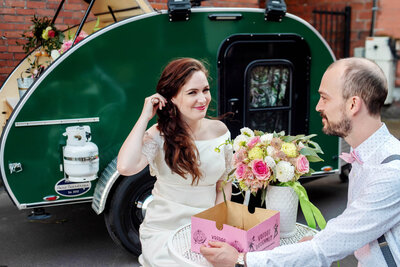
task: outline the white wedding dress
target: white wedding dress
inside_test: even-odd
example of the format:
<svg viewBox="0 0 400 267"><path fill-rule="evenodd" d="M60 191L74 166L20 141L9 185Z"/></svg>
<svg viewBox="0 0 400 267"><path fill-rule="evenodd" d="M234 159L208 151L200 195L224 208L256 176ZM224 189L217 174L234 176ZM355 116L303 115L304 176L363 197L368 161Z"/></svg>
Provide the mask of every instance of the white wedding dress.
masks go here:
<svg viewBox="0 0 400 267"><path fill-rule="evenodd" d="M224 179L230 171L230 163L232 159L232 149L230 145L221 146L221 152L217 153L214 149L226 141L231 136L228 130L223 136L208 140L194 141L200 156L200 168L203 175L197 185L191 185L192 181L191 177L185 179L170 170L164 159L163 138L160 136L146 139L143 146L143 154L148 158L151 175L156 176L157 179L152 192L153 200L149 203L144 220L140 227L140 237L142 248L142 254L139 258L140 264L146 267L169 266L181 266L170 257L167 246L168 239L178 227L191 222L191 216L214 206L216 198L216 184L219 179Z"/></svg>

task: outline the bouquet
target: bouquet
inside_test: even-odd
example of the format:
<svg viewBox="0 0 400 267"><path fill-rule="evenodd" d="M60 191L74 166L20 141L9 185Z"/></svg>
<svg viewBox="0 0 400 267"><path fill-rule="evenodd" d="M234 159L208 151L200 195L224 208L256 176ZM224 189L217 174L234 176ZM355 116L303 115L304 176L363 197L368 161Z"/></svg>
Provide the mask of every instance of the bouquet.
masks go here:
<svg viewBox="0 0 400 267"><path fill-rule="evenodd" d="M309 200L306 192L304 188L297 180L304 175L308 176L315 171L310 168L310 162L324 161L317 154L323 154L321 147L311 139L317 135L306 135L287 136L283 131L278 133L264 133L260 131L254 131L246 127L240 130L241 134L236 137L233 141L227 140L224 144L232 144L234 152L233 159L234 168L227 177L227 181L231 181L237 184L242 192L249 190L254 195L261 189L262 204L264 202L267 185L286 186L292 187L299 197L300 205L306 220L309 226L315 228L315 217L321 229L325 227L326 223L320 212Z"/></svg>

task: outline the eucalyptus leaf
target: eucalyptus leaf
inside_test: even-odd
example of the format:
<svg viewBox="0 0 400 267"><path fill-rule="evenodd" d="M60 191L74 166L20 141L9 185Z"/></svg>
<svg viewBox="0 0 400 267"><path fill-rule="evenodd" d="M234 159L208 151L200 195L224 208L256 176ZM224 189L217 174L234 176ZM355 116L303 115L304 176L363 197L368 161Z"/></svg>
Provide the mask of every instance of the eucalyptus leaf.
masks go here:
<svg viewBox="0 0 400 267"><path fill-rule="evenodd" d="M316 153L324 154L324 153L318 143L317 143L313 141L308 141L308 143L312 145L314 148Z"/></svg>
<svg viewBox="0 0 400 267"><path fill-rule="evenodd" d="M283 136L281 139L286 142L291 142L296 139L296 136Z"/></svg>
<svg viewBox="0 0 400 267"><path fill-rule="evenodd" d="M300 150L300 154L304 155L305 156L313 156L318 157L318 156L314 149L307 147L305 147Z"/></svg>
<svg viewBox="0 0 400 267"><path fill-rule="evenodd" d="M318 135L316 134L312 134L308 135L302 138L304 140L309 140L314 137Z"/></svg>
<svg viewBox="0 0 400 267"><path fill-rule="evenodd" d="M323 159L318 156L306 156L309 162L319 162L324 161Z"/></svg>
<svg viewBox="0 0 400 267"><path fill-rule="evenodd" d="M305 177L310 176L311 176L313 172L314 173L316 171L311 168L309 168L309 172L301 176L307 176Z"/></svg>
<svg viewBox="0 0 400 267"><path fill-rule="evenodd" d="M267 189L263 189L261 193L261 206L263 206L266 196Z"/></svg>

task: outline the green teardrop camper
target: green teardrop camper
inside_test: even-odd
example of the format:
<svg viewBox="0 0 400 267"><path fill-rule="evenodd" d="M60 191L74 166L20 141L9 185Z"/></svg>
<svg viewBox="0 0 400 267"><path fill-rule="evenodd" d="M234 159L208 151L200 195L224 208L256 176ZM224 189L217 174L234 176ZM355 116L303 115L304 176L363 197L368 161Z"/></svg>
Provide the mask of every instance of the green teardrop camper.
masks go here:
<svg viewBox="0 0 400 267"><path fill-rule="evenodd" d="M335 59L327 43L310 24L298 17L281 11L250 8L189 8L180 6L177 10L150 11L112 23L90 35L57 58L40 76L16 104L3 130L0 145L0 164L1 176L7 192L18 209L30 209L90 201L97 214L104 214L106 224L112 238L120 245L136 255L140 254L140 244L138 238L138 228L144 216L154 182L147 169L136 175L129 177L120 176L116 169L116 156L123 142L141 111L144 98L155 92L155 87L162 69L171 60L180 57L193 57L207 62L210 72L210 83L213 100L211 115L215 116L233 111L234 116L226 122L234 137L243 126L264 131L284 131L290 135L314 133L319 134L315 139L322 147L325 152L322 163L313 163L312 168L317 171L312 178L340 172L338 157L340 150L339 139L322 134L321 119L315 108L319 98L318 90L321 77L326 69ZM70 181L66 172L64 151L67 144L67 127L71 127L74 135L96 145L98 149L97 155L74 157L67 158L90 168L93 160L97 160L97 168L91 178L83 177ZM4 84L0 94L9 86L9 81Z"/></svg>

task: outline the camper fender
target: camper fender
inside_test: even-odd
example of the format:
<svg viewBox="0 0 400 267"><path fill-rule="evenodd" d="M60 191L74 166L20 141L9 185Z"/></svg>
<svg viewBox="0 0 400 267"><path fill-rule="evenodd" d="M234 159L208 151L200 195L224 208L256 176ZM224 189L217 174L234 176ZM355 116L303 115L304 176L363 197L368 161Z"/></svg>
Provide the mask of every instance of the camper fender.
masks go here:
<svg viewBox="0 0 400 267"><path fill-rule="evenodd" d="M93 196L92 207L95 212L99 215L104 211L106 204L108 196L115 182L120 176L119 172L117 170L117 158L114 158L103 171L97 183Z"/></svg>

